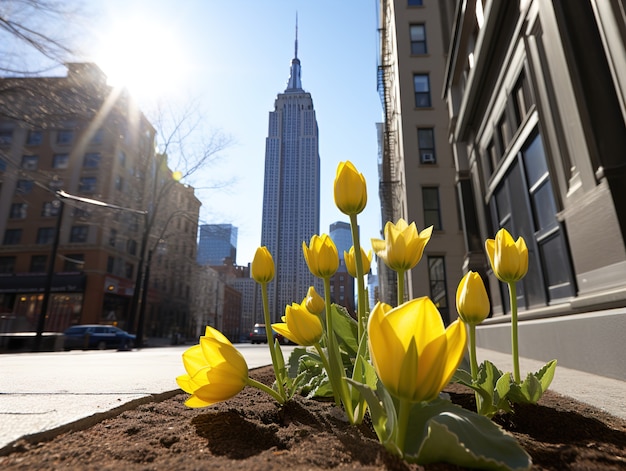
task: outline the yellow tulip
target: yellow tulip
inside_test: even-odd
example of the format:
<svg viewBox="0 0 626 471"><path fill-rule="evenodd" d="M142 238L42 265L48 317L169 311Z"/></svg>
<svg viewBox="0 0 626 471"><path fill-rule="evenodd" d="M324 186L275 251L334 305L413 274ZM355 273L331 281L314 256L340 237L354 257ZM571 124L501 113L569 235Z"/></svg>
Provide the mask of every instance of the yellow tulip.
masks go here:
<svg viewBox="0 0 626 471"><path fill-rule="evenodd" d="M336 205L344 214L351 215L355 215L361 213L365 207L367 202L367 193L366 182L363 174L359 173L355 167L349 160L345 162L340 162L337 168L334 184L334 198Z"/></svg>
<svg viewBox="0 0 626 471"><path fill-rule="evenodd" d="M499 230L494 239L487 239L485 245L492 269L497 278L502 281L508 283L519 281L526 275L528 268L528 250L524 240L521 236L515 242L508 231L504 228Z"/></svg>
<svg viewBox="0 0 626 471"><path fill-rule="evenodd" d="M356 269L356 265L355 250L353 245L349 250L349 252L344 252L344 260L348 271L351 276L355 278L357 277ZM361 248L361 257L363 268L363 273L366 274L370 271L371 262L372 258L372 252L371 250L366 254L363 248Z"/></svg>
<svg viewBox="0 0 626 471"><path fill-rule="evenodd" d="M337 271L339 264L338 253L335 244L327 234L323 234L322 236L314 235L311 239L309 246L304 242L302 244L305 260L312 274L320 278L329 278Z"/></svg>
<svg viewBox="0 0 626 471"><path fill-rule="evenodd" d="M290 306L286 306L285 315L283 318L283 323L272 324L272 328L281 335L301 346L310 346L319 342L323 332L323 327L320 318L307 310L305 301L301 304L294 303Z"/></svg>
<svg viewBox="0 0 626 471"><path fill-rule="evenodd" d="M401 272L409 270L416 266L423 254L424 248L431 236L433 228L431 226L418 233L417 229L414 222L409 225L402 217L397 223L387 222L384 229L385 240L376 239L372 239L372 246L375 252L385 263L388 267L397 272Z"/></svg>
<svg viewBox="0 0 626 471"><path fill-rule="evenodd" d="M389 392L398 398L414 402L434 400L450 380L462 360L465 350L467 338L465 325L458 319L445 329L439 312L428 296L411 300L395 308L383 303L378 303L373 309L368 322L368 343L372 362L380 380Z"/></svg>
<svg viewBox="0 0 626 471"><path fill-rule="evenodd" d="M273 258L267 247L264 246L257 248L251 266L251 276L256 282L261 284L270 282L274 277L275 267Z"/></svg>
<svg viewBox="0 0 626 471"><path fill-rule="evenodd" d="M490 310L490 302L482 279L478 273L470 271L462 278L458 286L456 294L456 305L459 316L465 323L476 325L480 323L487 318Z"/></svg>
<svg viewBox="0 0 626 471"><path fill-rule="evenodd" d="M205 335L200 338L199 344L191 347L183 353L183 363L187 374L179 376L175 379L182 390L193 395L184 403L189 407L196 408L205 407L228 399L238 394L247 385L248 375L248 366L242 355L222 333L207 325Z"/></svg>
<svg viewBox="0 0 626 471"><path fill-rule="evenodd" d="M325 307L325 302L323 298L318 294L313 286L309 287L309 288L306 296L304 302L308 311L314 314L319 315L322 313Z"/></svg>

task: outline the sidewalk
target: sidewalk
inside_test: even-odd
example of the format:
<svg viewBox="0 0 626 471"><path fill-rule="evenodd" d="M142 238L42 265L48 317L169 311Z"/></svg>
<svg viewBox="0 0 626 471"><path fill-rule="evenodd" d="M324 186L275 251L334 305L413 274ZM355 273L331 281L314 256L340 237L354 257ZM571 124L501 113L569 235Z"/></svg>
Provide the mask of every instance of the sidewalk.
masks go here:
<svg viewBox="0 0 626 471"><path fill-rule="evenodd" d="M126 352L107 351L99 352L63 352L28 354L6 354L0 356L0 454L6 453L15 441L23 437L38 439L50 437L69 430L86 428L92 424L143 403L174 395L179 391L174 378L184 372L180 356L187 346L165 347ZM550 390L598 407L613 415L626 419L625 400L626 394L626 382L558 367ZM478 349L478 361L488 359L504 372L513 370L510 355L483 349ZM269 354L252 358L255 350L248 345L240 348L251 369L270 364ZM523 375L537 371L544 363L522 358L519 364Z"/></svg>

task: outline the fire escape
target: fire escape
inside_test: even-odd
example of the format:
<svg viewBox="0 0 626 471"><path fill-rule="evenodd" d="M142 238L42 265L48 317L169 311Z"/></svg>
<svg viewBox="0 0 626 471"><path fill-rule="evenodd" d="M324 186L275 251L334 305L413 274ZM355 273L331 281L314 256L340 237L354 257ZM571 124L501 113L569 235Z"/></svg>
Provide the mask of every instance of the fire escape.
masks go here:
<svg viewBox="0 0 626 471"><path fill-rule="evenodd" d="M381 6L381 23L379 32L380 54L380 60L377 72L377 88L381 101L384 113L384 121L382 133L382 151L379 158L379 192L383 225L388 221L396 222L401 216L401 183L398 170L399 162L397 138L398 139L395 104L392 95L393 67L394 59L391 44L388 0L380 0ZM397 280L394 272L381 264L379 268L379 279L382 300L393 305L397 303Z"/></svg>

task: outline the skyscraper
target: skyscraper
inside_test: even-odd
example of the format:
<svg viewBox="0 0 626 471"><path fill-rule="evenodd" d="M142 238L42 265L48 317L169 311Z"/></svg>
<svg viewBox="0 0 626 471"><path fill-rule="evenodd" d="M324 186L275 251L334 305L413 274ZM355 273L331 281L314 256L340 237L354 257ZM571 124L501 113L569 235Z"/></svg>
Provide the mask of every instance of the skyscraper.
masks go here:
<svg viewBox="0 0 626 471"><path fill-rule="evenodd" d="M271 253L276 264L275 280L268 285L270 310L273 321L283 315L285 305L301 301L308 289L316 281L308 269L302 253L302 241L309 243L311 236L319 232L320 196L320 162L318 148L318 128L311 94L302 89L300 61L297 56L297 28L296 24L295 56L291 62L290 75L285 92L278 94L273 111L269 112L269 127L266 142L265 170L261 245L266 246Z"/></svg>
<svg viewBox="0 0 626 471"><path fill-rule="evenodd" d="M232 263L236 263L237 232L237 228L229 224L205 224L200 226L197 260L200 265L222 265L225 258L230 258Z"/></svg>

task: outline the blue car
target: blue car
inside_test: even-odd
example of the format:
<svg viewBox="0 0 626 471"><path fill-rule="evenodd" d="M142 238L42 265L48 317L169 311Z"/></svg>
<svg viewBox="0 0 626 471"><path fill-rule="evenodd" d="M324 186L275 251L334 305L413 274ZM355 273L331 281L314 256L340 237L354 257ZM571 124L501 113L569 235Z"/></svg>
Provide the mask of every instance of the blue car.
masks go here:
<svg viewBox="0 0 626 471"><path fill-rule="evenodd" d="M103 350L108 348L127 349L133 348L136 336L116 327L108 325L99 325L75 325L70 327L64 331L64 349L67 351L74 349L98 349Z"/></svg>

